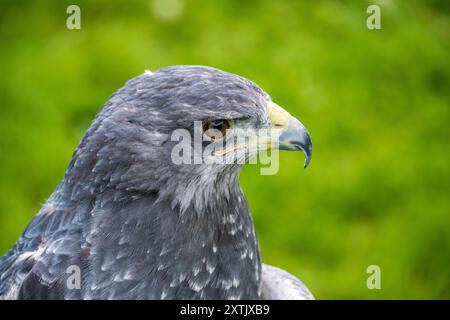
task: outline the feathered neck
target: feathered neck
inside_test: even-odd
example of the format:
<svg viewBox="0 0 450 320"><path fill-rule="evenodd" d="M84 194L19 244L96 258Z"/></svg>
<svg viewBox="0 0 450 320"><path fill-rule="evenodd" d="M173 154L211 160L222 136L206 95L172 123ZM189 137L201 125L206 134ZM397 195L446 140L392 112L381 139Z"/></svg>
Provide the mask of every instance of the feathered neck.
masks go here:
<svg viewBox="0 0 450 320"><path fill-rule="evenodd" d="M86 262L89 272L86 278L91 284L86 295L94 298L103 290L107 290L111 298L143 298L158 299L162 298L185 299L258 299L260 294L261 259L253 224L245 197L239 186L237 176L224 176L212 186L188 184L189 189L182 190L178 188L176 193L168 193L166 189L151 193L143 193L110 187L102 190L96 186L89 190L69 179L65 180L55 193L53 197L70 197L71 210L77 214L71 220L79 221L84 239L82 250L88 250L90 254ZM105 277L112 277L116 286L102 289ZM178 199L180 195L191 200L187 205ZM122 291L124 285L133 289ZM193 193L190 198L186 193ZM59 204L65 201L54 201ZM195 193L192 188L197 188Z"/></svg>

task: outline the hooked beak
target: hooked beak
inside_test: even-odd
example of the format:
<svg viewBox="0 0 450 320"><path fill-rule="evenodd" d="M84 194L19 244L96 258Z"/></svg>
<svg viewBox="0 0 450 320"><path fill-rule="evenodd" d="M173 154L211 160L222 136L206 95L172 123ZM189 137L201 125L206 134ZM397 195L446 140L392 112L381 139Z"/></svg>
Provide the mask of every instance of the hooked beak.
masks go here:
<svg viewBox="0 0 450 320"><path fill-rule="evenodd" d="M292 150L296 151L300 150L304 152L306 157L304 168L306 168L311 160L312 152L312 142L309 134L307 130L301 122L292 116L285 110L276 104L268 100L267 106L270 120L272 124L272 128L276 130L280 130L279 141L279 150Z"/></svg>

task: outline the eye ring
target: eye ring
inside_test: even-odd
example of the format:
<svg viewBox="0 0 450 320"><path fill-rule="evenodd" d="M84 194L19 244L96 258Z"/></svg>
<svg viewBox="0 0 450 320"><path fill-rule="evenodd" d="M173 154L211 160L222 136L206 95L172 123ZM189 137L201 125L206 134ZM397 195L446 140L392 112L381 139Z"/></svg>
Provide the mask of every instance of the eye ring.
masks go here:
<svg viewBox="0 0 450 320"><path fill-rule="evenodd" d="M230 122L228 120L224 119L220 119L218 120L214 120L206 121L203 125L203 133L213 141L218 140L219 140L225 137L227 133L227 131L231 126Z"/></svg>

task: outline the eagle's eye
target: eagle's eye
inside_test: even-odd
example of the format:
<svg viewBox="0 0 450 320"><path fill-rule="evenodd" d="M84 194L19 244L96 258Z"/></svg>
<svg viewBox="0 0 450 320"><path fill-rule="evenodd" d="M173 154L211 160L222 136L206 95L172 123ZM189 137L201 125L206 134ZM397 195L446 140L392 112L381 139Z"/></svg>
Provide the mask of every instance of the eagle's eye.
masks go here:
<svg viewBox="0 0 450 320"><path fill-rule="evenodd" d="M213 121L208 121L204 123L203 127L203 131L212 141L220 139L224 137L225 137L227 129L231 128L230 127L230 122L227 120L211 120Z"/></svg>

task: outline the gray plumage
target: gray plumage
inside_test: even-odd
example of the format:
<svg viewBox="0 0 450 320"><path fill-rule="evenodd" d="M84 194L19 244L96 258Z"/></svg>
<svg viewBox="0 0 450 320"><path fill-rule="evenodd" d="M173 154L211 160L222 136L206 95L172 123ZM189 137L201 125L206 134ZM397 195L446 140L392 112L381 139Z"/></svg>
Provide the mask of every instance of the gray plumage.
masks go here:
<svg viewBox="0 0 450 320"><path fill-rule="evenodd" d="M262 267L261 298L265 300L314 300L314 297L304 284L298 279L284 270L269 265L263 264Z"/></svg>
<svg viewBox="0 0 450 320"><path fill-rule="evenodd" d="M267 285L275 281L285 281L285 275L263 267L253 224L245 198L238 181L241 164L217 165L174 165L170 157L174 142L169 137L176 128L192 129L192 121L210 119L236 119L236 123L257 128L269 125L266 103L269 98L265 92L249 80L213 68L198 66L175 66L161 69L154 73L146 73L131 80L114 94L99 112L74 153L63 179L11 250L0 258L0 299L239 299L284 298L282 293L269 292L280 288L276 285ZM68 289L69 266L79 266L81 273L81 289ZM303 285L299 285L298 298L313 298ZM288 280L295 285L295 277ZM289 297L293 296L289 286Z"/></svg>

